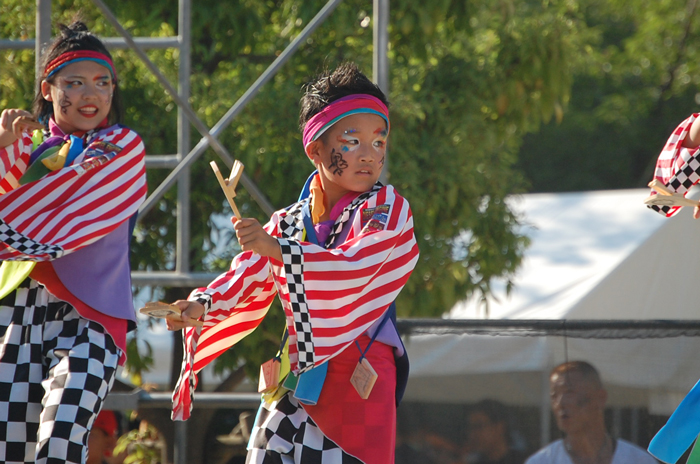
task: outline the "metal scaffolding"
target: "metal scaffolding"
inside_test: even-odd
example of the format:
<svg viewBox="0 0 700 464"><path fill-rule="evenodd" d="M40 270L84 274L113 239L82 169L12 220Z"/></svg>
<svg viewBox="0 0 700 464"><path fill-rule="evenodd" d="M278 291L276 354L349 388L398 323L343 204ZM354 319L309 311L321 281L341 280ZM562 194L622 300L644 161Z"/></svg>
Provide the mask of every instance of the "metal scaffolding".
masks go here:
<svg viewBox="0 0 700 464"><path fill-rule="evenodd" d="M148 37L132 37L102 0L91 0L121 36L102 39L109 48L128 48L132 50L161 84L178 106L177 121L177 154L147 155L146 167L150 169L173 169L170 173L146 200L139 210L139 215L146 215L173 185L177 184L177 214L176 259L174 271L132 271L132 283L138 286L173 286L194 287L207 285L217 274L192 272L189 260L190 236L190 165L200 157L210 145L230 170L235 159L217 139L221 133L240 113L243 109L336 8L343 0L329 0L325 5L298 35L211 129L207 128L189 105L191 64L191 0L178 0L178 35L173 37L152 38ZM389 0L373 0L373 79L386 94L389 86L388 39ZM40 62L42 48L51 41L51 0L36 0L36 39L14 40L0 39L0 49L35 49L35 71L37 76L41 75ZM148 57L143 50L177 48L179 52L177 91ZM275 209L254 182L244 173L240 181L254 200L266 214L271 215ZM191 144L189 127L191 123L203 136L194 147L190 148ZM387 161L381 180L386 183L388 168Z"/></svg>

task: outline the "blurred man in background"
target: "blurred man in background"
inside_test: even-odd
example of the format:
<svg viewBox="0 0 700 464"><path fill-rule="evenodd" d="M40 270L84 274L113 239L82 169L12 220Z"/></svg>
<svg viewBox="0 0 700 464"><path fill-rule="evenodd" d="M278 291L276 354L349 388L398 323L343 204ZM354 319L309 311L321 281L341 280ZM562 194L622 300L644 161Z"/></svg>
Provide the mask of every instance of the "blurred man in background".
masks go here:
<svg viewBox="0 0 700 464"><path fill-rule="evenodd" d="M598 372L591 364L583 361L574 361L555 366L550 375L550 392L551 404L558 428L564 433L565 437L554 442L543 448L528 459L525 464L658 464L656 460L643 449L627 441L611 437L606 428L604 414L607 395Z"/></svg>

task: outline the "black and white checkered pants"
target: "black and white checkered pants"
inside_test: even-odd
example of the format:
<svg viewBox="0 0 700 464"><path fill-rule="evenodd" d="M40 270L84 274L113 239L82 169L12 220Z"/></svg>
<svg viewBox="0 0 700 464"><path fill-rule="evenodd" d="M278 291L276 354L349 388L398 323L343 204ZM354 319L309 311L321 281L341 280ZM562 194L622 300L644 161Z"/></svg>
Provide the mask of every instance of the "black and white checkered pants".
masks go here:
<svg viewBox="0 0 700 464"><path fill-rule="evenodd" d="M279 400L268 405L264 403L260 406L251 435L247 455L246 464L363 464L360 460L346 453L335 443L326 437L294 397L288 393Z"/></svg>
<svg viewBox="0 0 700 464"><path fill-rule="evenodd" d="M85 462L88 432L114 382L120 351L100 324L82 318L70 304L57 299L36 281L27 278L18 288L0 301L0 463L37 463L48 464Z"/></svg>

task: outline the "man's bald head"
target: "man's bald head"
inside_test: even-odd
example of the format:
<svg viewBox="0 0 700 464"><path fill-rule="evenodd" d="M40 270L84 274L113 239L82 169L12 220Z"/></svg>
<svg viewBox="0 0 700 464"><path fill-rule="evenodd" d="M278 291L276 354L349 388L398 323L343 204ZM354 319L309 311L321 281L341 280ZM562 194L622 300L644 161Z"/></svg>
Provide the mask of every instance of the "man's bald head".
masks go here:
<svg viewBox="0 0 700 464"><path fill-rule="evenodd" d="M556 375L565 376L572 373L578 373L581 379L591 383L592 386L596 388L602 389L603 387L602 381L599 373L596 368L589 363L584 361L570 361L554 367L550 373L550 380Z"/></svg>
<svg viewBox="0 0 700 464"><path fill-rule="evenodd" d="M573 361L556 366L550 373L550 397L553 410L559 429L568 434L585 432L587 430L599 429L604 430L604 413L607 394L602 385L599 373L591 364L583 361Z"/></svg>

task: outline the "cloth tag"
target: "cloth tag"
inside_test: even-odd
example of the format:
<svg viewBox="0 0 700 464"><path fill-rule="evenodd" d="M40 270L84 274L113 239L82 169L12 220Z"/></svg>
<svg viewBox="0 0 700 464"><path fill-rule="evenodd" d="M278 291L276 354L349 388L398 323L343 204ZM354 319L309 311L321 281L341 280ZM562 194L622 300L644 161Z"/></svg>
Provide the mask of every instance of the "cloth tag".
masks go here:
<svg viewBox="0 0 700 464"><path fill-rule="evenodd" d="M356 367L351 377L350 382L363 400L368 398L377 379L378 375L366 358L363 357Z"/></svg>
<svg viewBox="0 0 700 464"><path fill-rule="evenodd" d="M279 380L280 359L274 358L261 365L260 376L258 390L259 393L265 393L271 391L278 386Z"/></svg>

